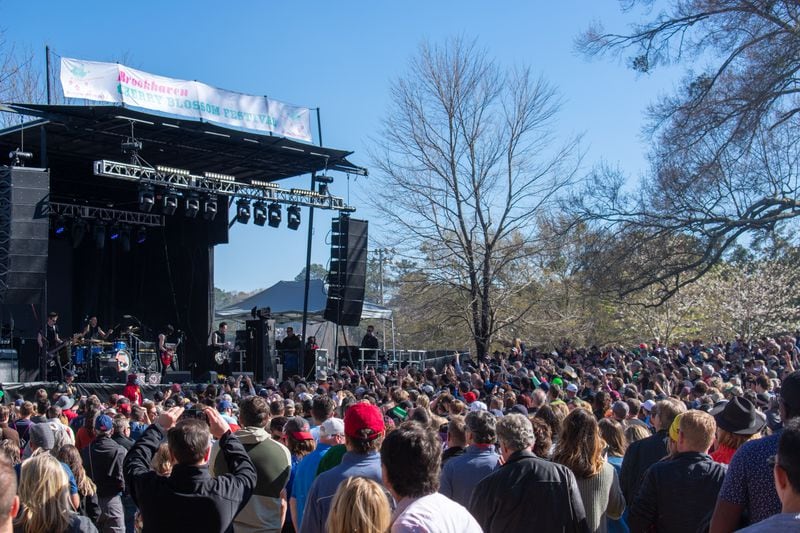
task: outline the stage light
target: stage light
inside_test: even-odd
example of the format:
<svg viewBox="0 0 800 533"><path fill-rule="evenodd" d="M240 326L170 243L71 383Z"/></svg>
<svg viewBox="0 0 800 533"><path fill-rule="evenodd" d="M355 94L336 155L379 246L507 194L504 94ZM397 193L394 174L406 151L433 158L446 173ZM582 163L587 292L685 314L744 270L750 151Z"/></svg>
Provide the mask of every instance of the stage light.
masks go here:
<svg viewBox="0 0 800 533"><path fill-rule="evenodd" d="M281 206L277 203L271 203L268 208L268 225L275 228L279 227L282 219L281 210Z"/></svg>
<svg viewBox="0 0 800 533"><path fill-rule="evenodd" d="M165 191L163 195L162 202L162 212L166 215L173 215L177 209L178 205L178 196L175 190L170 188Z"/></svg>
<svg viewBox="0 0 800 533"><path fill-rule="evenodd" d="M237 208L236 221L243 224L248 224L250 217L250 204L248 200L244 198L240 198L236 203Z"/></svg>
<svg viewBox="0 0 800 533"><path fill-rule="evenodd" d="M327 196L329 195L329 191L328 186L326 183L320 183L318 186L318 194L323 196Z"/></svg>
<svg viewBox="0 0 800 533"><path fill-rule="evenodd" d="M293 230L297 230L301 222L301 218L300 207L293 205L287 209L287 224L288 228Z"/></svg>
<svg viewBox="0 0 800 533"><path fill-rule="evenodd" d="M204 202L204 213L203 215L206 220L213 220L216 216L218 208L216 196L208 195Z"/></svg>
<svg viewBox="0 0 800 533"><path fill-rule="evenodd" d="M172 167L159 165L155 167L157 171L162 174L173 175L188 176L190 175L190 171L184 169L180 169Z"/></svg>
<svg viewBox="0 0 800 533"><path fill-rule="evenodd" d="M130 229L128 225L123 225L120 229L120 234L119 239L123 252L128 253L131 249L131 238Z"/></svg>
<svg viewBox="0 0 800 533"><path fill-rule="evenodd" d="M146 228L143 226L137 229L135 237L137 245L138 244L142 244L146 241L147 235Z"/></svg>
<svg viewBox="0 0 800 533"><path fill-rule="evenodd" d="M105 224L101 221L97 221L94 226L93 234L95 242L96 248L102 250L105 246L106 232L106 228Z"/></svg>
<svg viewBox="0 0 800 533"><path fill-rule="evenodd" d="M153 186L148 184L141 184L139 188L139 207L140 211L149 213L152 209L154 205L155 201L155 196Z"/></svg>
<svg viewBox="0 0 800 533"><path fill-rule="evenodd" d="M263 201L258 200L253 205L253 218L254 224L260 226L264 226L267 220L267 208Z"/></svg>
<svg viewBox="0 0 800 533"><path fill-rule="evenodd" d="M87 231L87 223L83 218L78 218L73 222L72 229L72 235L73 247L76 248L80 245Z"/></svg>
<svg viewBox="0 0 800 533"><path fill-rule="evenodd" d="M120 237L121 233L121 228L119 224L115 222L111 227L109 236L110 240L114 241L118 239Z"/></svg>
<svg viewBox="0 0 800 533"><path fill-rule="evenodd" d="M199 212L200 206L200 202L199 195L195 192L188 192L187 195L185 205L185 216L191 218L195 218Z"/></svg>
<svg viewBox="0 0 800 533"><path fill-rule="evenodd" d="M54 222L53 230L56 237L60 237L64 235L66 231L66 225L67 225L65 217L63 215L59 215Z"/></svg>

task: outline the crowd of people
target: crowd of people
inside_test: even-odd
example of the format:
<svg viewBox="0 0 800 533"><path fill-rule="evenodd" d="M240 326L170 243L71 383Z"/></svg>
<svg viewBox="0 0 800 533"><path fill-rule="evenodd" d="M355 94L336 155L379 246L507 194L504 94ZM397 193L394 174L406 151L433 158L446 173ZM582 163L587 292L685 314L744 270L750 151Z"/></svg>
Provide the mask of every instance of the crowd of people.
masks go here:
<svg viewBox="0 0 800 533"><path fill-rule="evenodd" d="M696 341L666 346L657 340L628 349L620 346L575 349L568 346L551 352L528 349L517 339L506 354L498 351L479 360L453 358L439 368L370 368L358 371L345 366L323 380L307 382L297 376L278 383L272 378L257 384L247 377L227 378L222 384L174 385L147 399L132 375L123 389L106 399L80 396L73 384L63 383L51 394L42 388L30 399L3 396L0 417L0 530L27 533L158 531L239 532L512 532L516 531L573 532L764 532L800 530L800 336L785 335L753 341Z"/></svg>

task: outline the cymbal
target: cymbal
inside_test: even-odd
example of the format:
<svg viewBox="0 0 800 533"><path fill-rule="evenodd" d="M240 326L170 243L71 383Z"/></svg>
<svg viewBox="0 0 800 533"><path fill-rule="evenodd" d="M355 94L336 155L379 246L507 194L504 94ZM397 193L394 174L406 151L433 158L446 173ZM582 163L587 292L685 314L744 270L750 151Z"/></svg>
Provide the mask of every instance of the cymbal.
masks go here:
<svg viewBox="0 0 800 533"><path fill-rule="evenodd" d="M111 345L111 343L106 341L104 341L101 339L89 339L86 341L92 344L102 346Z"/></svg>

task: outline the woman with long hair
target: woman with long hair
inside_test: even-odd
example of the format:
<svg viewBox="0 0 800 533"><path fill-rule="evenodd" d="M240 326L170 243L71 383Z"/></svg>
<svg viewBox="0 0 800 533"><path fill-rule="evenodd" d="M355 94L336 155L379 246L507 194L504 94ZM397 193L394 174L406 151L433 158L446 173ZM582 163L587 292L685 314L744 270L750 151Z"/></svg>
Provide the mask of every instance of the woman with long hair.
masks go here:
<svg viewBox="0 0 800 533"><path fill-rule="evenodd" d="M57 453L57 459L69 466L73 473L78 489L78 493L80 500L78 511L80 514L89 518L95 523L100 516L101 512L96 487L94 483L85 472L80 452L76 446L72 445L63 445Z"/></svg>
<svg viewBox="0 0 800 533"><path fill-rule="evenodd" d="M601 437L597 420L591 412L583 409L575 409L565 419L560 437L551 461L567 466L575 476L585 509L590 531L602 533L607 533L607 517L619 519L625 508L625 503L614 467L603 458L606 444Z"/></svg>
<svg viewBox="0 0 800 533"><path fill-rule="evenodd" d="M69 499L69 483L67 475L63 467L56 458L49 454L40 454L22 463L18 490L21 506L21 510L15 523L15 531L26 533L62 533L69 532L97 533L97 529L87 517L73 513Z"/></svg>
<svg viewBox="0 0 800 533"><path fill-rule="evenodd" d="M613 419L606 418L599 421L598 426L601 436L606 445L606 460L613 466L618 477L619 477L624 456L628 445L625 435L623 425L619 422ZM608 533L625 533L629 532L629 528L627 524L627 511L618 519L607 518Z"/></svg>
<svg viewBox="0 0 800 533"><path fill-rule="evenodd" d="M84 416L84 422L82 427L80 427L76 433L75 442L76 447L80 450L88 446L95 438L94 429L94 422L96 418L100 413L100 411L95 409L89 409Z"/></svg>
<svg viewBox="0 0 800 533"><path fill-rule="evenodd" d="M327 533L384 533L389 530L391 515L387 495L378 483L370 479L358 477L351 477L340 483L332 501L331 507L326 524Z"/></svg>

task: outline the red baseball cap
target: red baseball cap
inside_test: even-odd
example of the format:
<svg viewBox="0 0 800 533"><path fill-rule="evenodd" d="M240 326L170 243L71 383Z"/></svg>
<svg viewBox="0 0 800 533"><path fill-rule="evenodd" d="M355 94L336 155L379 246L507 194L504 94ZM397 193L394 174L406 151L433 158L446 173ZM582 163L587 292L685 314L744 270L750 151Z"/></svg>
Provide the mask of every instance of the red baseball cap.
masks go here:
<svg viewBox="0 0 800 533"><path fill-rule="evenodd" d="M345 431L345 435L351 438L361 440L373 440L379 436L385 429L383 415L378 407L367 403L358 403L353 405L346 411L344 421ZM369 429L370 433L364 433Z"/></svg>
<svg viewBox="0 0 800 533"><path fill-rule="evenodd" d="M474 392L470 391L469 391L464 394L464 399L469 405L477 400L477 396Z"/></svg>

